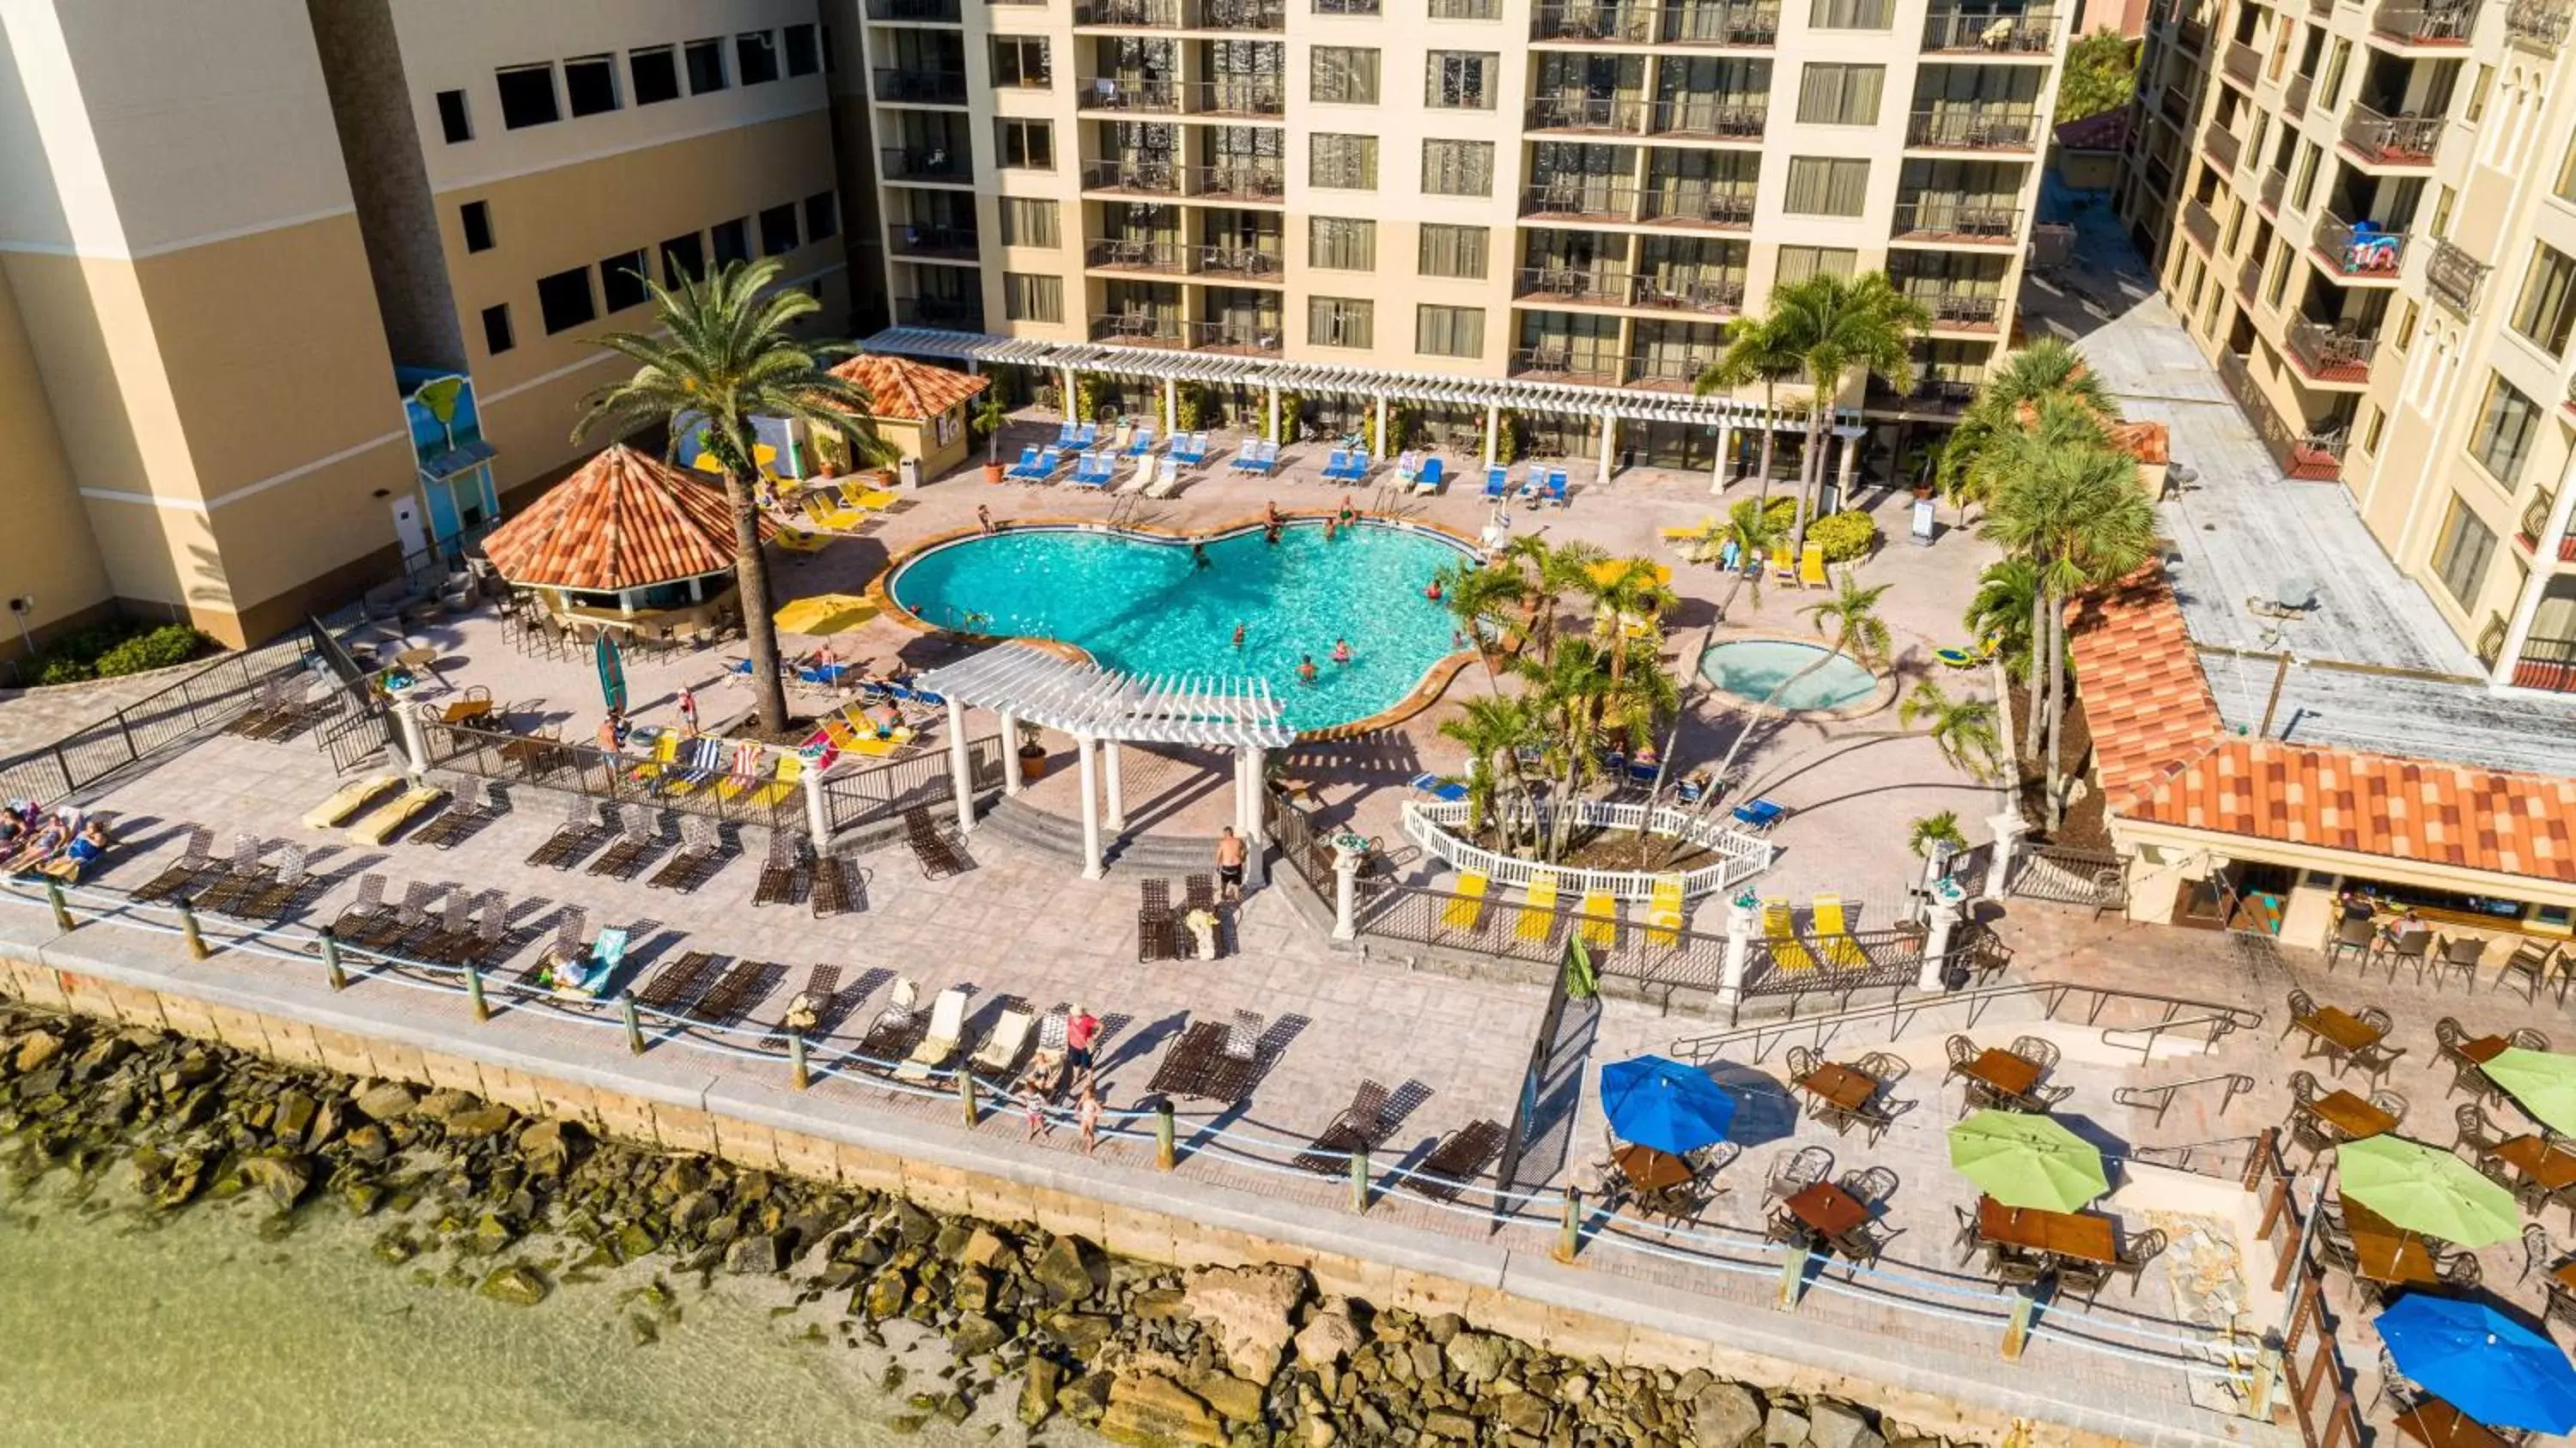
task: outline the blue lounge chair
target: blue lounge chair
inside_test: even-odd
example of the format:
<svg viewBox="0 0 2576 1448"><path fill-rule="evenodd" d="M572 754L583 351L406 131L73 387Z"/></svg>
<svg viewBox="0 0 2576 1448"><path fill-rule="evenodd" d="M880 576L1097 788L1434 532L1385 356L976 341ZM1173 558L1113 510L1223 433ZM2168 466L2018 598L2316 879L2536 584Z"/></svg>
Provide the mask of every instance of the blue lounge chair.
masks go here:
<svg viewBox="0 0 2576 1448"><path fill-rule="evenodd" d="M1438 492L1444 480L1444 465L1441 459L1435 456L1425 460L1415 475L1413 481L1413 492L1417 494L1432 494Z"/></svg>
<svg viewBox="0 0 2576 1448"><path fill-rule="evenodd" d="M1275 442L1255 441L1248 444L1229 465L1234 470L1266 476L1275 472L1279 457L1279 445Z"/></svg>
<svg viewBox="0 0 2576 1448"><path fill-rule="evenodd" d="M1766 799L1756 799L1733 809L1732 816L1736 822L1757 833L1767 833L1787 812L1784 807Z"/></svg>
<svg viewBox="0 0 2576 1448"><path fill-rule="evenodd" d="M1325 480L1352 483L1365 482L1370 470L1370 458L1366 449L1334 450L1323 472Z"/></svg>
<svg viewBox="0 0 2576 1448"><path fill-rule="evenodd" d="M1053 446L1059 449L1074 447L1077 443L1079 428L1072 420L1066 419L1060 423L1059 432Z"/></svg>
<svg viewBox="0 0 2576 1448"><path fill-rule="evenodd" d="M1345 479L1349 474L1350 456L1348 450L1336 448L1329 451L1327 461L1320 474L1325 481L1339 481Z"/></svg>
<svg viewBox="0 0 2576 1448"><path fill-rule="evenodd" d="M1035 449L1024 449L1022 460L1006 471L1006 476L1015 480L1041 482L1049 480L1061 466L1062 454L1056 447L1049 446Z"/></svg>
<svg viewBox="0 0 2576 1448"><path fill-rule="evenodd" d="M1208 459L1209 448L1208 435L1204 432L1175 434L1169 456L1178 463L1194 466L1204 465Z"/></svg>
<svg viewBox="0 0 2576 1448"><path fill-rule="evenodd" d="M1133 439L1125 450L1124 455L1128 457L1139 457L1153 452L1157 443L1157 429L1151 424L1141 424L1136 429Z"/></svg>
<svg viewBox="0 0 2576 1448"><path fill-rule="evenodd" d="M1426 772L1415 776L1410 782L1410 787L1445 802L1464 802L1470 793L1464 783L1453 780L1446 780L1437 775Z"/></svg>
<svg viewBox="0 0 2576 1448"><path fill-rule="evenodd" d="M1071 482L1078 487L1099 489L1108 487L1115 479L1116 461L1112 454L1104 450L1082 453Z"/></svg>
<svg viewBox="0 0 2576 1448"><path fill-rule="evenodd" d="M1006 476L1017 478L1032 475L1038 465L1041 449L1035 446L1023 446L1020 451L1018 458L1006 471Z"/></svg>
<svg viewBox="0 0 2576 1448"><path fill-rule="evenodd" d="M1504 499L1509 491L1509 471L1506 465L1497 463L1487 465L1482 497L1490 502Z"/></svg>
<svg viewBox="0 0 2576 1448"><path fill-rule="evenodd" d="M1547 468L1539 488L1539 500L1563 508L1568 501L1568 473L1561 465Z"/></svg>
<svg viewBox="0 0 2576 1448"><path fill-rule="evenodd" d="M1091 449L1098 445L1100 434L1099 424L1095 422L1083 422L1076 431L1073 445L1082 449Z"/></svg>

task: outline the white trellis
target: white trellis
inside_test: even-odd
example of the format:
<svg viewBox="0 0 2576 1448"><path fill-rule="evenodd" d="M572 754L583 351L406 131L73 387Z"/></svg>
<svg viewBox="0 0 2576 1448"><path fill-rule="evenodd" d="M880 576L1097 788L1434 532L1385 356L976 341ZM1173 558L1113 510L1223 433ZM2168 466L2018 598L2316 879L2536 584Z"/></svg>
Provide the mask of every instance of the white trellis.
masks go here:
<svg viewBox="0 0 2576 1448"><path fill-rule="evenodd" d="M1716 858L1705 865L1680 873L1572 868L1483 849L1451 831L1466 821L1469 807L1463 802L1406 801L1402 811L1401 831L1426 852L1460 870L1484 875L1492 884L1525 888L1540 874L1554 877L1561 892L1576 895L1605 893L1622 900L1648 902L1658 881L1679 878L1685 901L1723 892L1770 869L1777 847L1766 840L1682 809L1585 799L1572 805L1576 824L1679 838ZM1552 818L1556 806L1541 803L1516 807L1515 818L1525 818L1533 808L1542 822Z"/></svg>

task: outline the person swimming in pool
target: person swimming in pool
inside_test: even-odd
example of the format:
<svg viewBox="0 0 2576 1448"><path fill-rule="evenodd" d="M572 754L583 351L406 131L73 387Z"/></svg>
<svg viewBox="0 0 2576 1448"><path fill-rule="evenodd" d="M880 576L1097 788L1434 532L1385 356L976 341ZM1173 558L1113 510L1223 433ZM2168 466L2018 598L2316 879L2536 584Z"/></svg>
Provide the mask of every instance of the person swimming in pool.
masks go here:
<svg viewBox="0 0 2576 1448"><path fill-rule="evenodd" d="M1424 595L1428 600L1436 602L1442 600L1444 593L1443 583L1436 575L1424 589Z"/></svg>
<svg viewBox="0 0 2576 1448"><path fill-rule="evenodd" d="M1346 640L1338 637L1330 658L1338 665L1347 665L1353 661L1353 652Z"/></svg>
<svg viewBox="0 0 2576 1448"><path fill-rule="evenodd" d="M1212 562L1205 548L1204 543L1194 541L1191 546L1192 559L1195 569L1206 569L1212 566Z"/></svg>
<svg viewBox="0 0 2576 1448"><path fill-rule="evenodd" d="M1311 685L1315 683L1318 675L1318 669L1310 655L1301 655L1301 661L1297 668L1297 673L1301 683Z"/></svg>
<svg viewBox="0 0 2576 1448"><path fill-rule="evenodd" d="M1239 621L1233 632L1232 639L1232 647L1238 651L1244 649L1247 629L1247 624Z"/></svg>
<svg viewBox="0 0 2576 1448"><path fill-rule="evenodd" d="M1328 516L1324 519L1323 528L1324 540L1328 543L1334 541L1339 527L1339 522L1335 517Z"/></svg>

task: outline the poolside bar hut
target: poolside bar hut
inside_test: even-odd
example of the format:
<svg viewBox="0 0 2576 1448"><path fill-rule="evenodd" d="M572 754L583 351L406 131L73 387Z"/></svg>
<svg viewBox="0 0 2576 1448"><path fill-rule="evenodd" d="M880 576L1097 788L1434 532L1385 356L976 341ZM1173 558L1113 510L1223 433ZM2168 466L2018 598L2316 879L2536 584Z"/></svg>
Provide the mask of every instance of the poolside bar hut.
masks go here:
<svg viewBox="0 0 2576 1448"><path fill-rule="evenodd" d="M861 387L873 402L868 418L881 440L918 465L920 478L934 478L963 462L969 453L968 405L991 386L992 378L889 355L863 352L834 366L832 373Z"/></svg>
<svg viewBox="0 0 2576 1448"><path fill-rule="evenodd" d="M484 539L484 554L508 583L536 593L556 619L574 627L650 630L662 637L713 626L740 612L732 570L735 548L732 517L722 488L618 443L609 447ZM764 540L775 535L775 524L763 515L757 524Z"/></svg>

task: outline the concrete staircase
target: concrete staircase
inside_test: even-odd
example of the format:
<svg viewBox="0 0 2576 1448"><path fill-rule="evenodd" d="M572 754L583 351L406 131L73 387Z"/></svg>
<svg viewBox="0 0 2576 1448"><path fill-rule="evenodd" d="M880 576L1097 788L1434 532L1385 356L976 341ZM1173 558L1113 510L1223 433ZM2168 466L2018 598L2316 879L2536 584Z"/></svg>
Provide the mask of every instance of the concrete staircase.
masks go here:
<svg viewBox="0 0 2576 1448"><path fill-rule="evenodd" d="M1059 816L1028 804L1022 796L1006 796L995 803L980 821L980 827L1045 854L1077 864L1081 856L1082 834L1080 820ZM1214 872L1215 837L1138 834L1111 836L1104 830L1103 851L1107 863L1153 873Z"/></svg>

